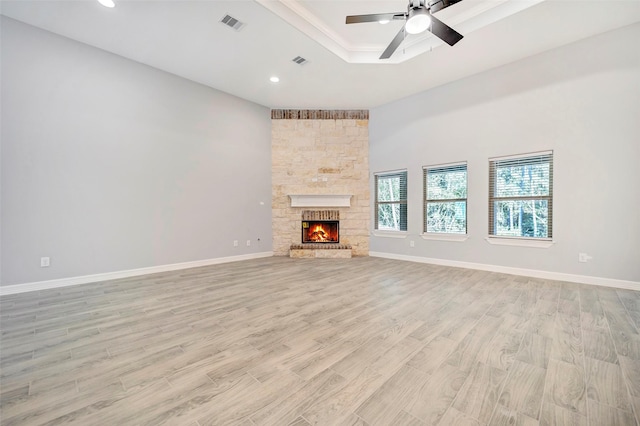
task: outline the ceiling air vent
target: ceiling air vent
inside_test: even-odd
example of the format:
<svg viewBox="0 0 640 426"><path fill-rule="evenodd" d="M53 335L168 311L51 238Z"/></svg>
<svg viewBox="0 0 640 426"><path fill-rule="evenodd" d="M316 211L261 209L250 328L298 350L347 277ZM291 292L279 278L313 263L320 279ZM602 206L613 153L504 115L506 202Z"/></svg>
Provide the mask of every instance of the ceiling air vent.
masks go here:
<svg viewBox="0 0 640 426"><path fill-rule="evenodd" d="M308 62L306 59L300 56L297 56L291 60L297 64L302 65L303 65Z"/></svg>
<svg viewBox="0 0 640 426"><path fill-rule="evenodd" d="M220 21L220 22L233 29L237 31L239 31L245 24L236 19L229 15L225 15Z"/></svg>

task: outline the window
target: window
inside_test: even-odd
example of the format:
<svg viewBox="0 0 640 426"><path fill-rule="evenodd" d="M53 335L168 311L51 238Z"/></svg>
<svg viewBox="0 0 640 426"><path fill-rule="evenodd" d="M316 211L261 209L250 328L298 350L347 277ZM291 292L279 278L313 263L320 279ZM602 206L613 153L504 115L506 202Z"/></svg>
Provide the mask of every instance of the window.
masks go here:
<svg viewBox="0 0 640 426"><path fill-rule="evenodd" d="M467 163L462 163L448 165L428 167L423 168L424 210L424 233L467 234Z"/></svg>
<svg viewBox="0 0 640 426"><path fill-rule="evenodd" d="M553 152L546 152L519 156L490 159L489 196L489 235L496 237L509 237L547 239L552 239Z"/></svg>
<svg viewBox="0 0 640 426"><path fill-rule="evenodd" d="M376 195L375 206L375 230L403 231L407 230L407 171L395 172L375 175L375 191Z"/></svg>

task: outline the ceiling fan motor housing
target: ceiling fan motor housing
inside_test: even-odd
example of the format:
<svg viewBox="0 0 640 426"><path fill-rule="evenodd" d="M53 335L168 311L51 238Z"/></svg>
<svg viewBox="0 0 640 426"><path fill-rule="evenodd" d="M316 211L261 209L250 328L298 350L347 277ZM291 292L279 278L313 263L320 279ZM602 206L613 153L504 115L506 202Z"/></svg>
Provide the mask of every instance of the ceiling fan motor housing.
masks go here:
<svg viewBox="0 0 640 426"><path fill-rule="evenodd" d="M442 40L449 45L452 46L462 39L462 35L432 15L432 12L436 12L462 0L429 0L432 2L427 5L427 0L409 0L408 5L407 12L386 13L346 16L346 24L350 24L372 22L378 22L394 20L406 20L405 24L396 35L379 58L382 59L389 59L405 39L406 33L413 34L417 34L428 30L434 35Z"/></svg>
<svg viewBox="0 0 640 426"><path fill-rule="evenodd" d="M405 27L408 34L417 34L426 31L429 27L431 23L430 13L426 7L423 0L412 0L409 5L406 21L406 25Z"/></svg>

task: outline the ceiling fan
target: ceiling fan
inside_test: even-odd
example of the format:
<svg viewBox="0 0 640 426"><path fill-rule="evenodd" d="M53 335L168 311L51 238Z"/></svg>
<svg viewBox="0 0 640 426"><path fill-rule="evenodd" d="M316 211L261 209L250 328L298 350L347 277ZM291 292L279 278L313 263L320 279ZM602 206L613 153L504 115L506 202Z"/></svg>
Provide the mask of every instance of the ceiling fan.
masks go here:
<svg viewBox="0 0 640 426"><path fill-rule="evenodd" d="M433 16L434 13L462 0L437 0L427 3L426 0L409 0L409 4L406 12L346 16L346 24L373 22L385 23L394 20L406 20L405 24L382 54L379 59L386 59L390 58L400 45L404 39L407 33L412 34L417 34L428 30L433 34L447 43L452 46L462 39L462 35Z"/></svg>

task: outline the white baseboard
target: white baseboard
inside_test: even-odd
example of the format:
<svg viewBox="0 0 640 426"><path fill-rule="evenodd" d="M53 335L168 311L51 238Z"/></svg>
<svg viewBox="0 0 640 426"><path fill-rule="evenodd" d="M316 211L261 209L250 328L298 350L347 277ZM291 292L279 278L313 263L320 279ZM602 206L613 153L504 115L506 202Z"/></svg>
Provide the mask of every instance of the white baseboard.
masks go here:
<svg viewBox="0 0 640 426"><path fill-rule="evenodd" d="M369 256L384 258L445 266L456 267L494 272L516 275L538 278L594 285L617 288L640 291L640 282L622 280L598 277L579 275L528 269L476 263L423 257L380 252L374 252L370 251Z"/></svg>
<svg viewBox="0 0 640 426"><path fill-rule="evenodd" d="M0 296L42 290L57 288L96 282L185 269L274 256L272 251L251 254L234 256L187 262L121 271L44 281L5 286L0 286ZM449 260L371 251L368 256L423 263L464 268L546 279L640 291L640 282L629 281L606 278L527 269Z"/></svg>
<svg viewBox="0 0 640 426"><path fill-rule="evenodd" d="M268 257L273 257L273 251L234 256L201 260L150 267L82 276L12 285L6 286L0 286L0 296L42 290L71 286L109 280L133 277L142 275L179 270L212 265L247 260Z"/></svg>

